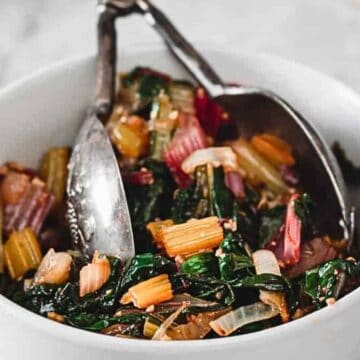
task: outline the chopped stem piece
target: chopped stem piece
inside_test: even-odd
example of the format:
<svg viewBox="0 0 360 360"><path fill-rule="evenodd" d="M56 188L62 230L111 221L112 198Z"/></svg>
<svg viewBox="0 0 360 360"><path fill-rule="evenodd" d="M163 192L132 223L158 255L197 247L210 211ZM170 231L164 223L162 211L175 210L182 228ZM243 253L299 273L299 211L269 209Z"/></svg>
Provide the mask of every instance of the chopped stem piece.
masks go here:
<svg viewBox="0 0 360 360"><path fill-rule="evenodd" d="M157 248L161 249L162 247L163 249L163 244L161 239L161 235L160 233L162 228L165 228L170 226L174 224L173 220L169 219L165 220L159 221L156 221L148 223L146 227L147 229L150 233L152 237L153 241Z"/></svg>
<svg viewBox="0 0 360 360"><path fill-rule="evenodd" d="M38 241L32 229L31 228L27 228L18 232L13 232L4 247L4 257L6 266L12 279L19 280L30 270L37 269L41 261L42 257L40 246Z"/></svg>
<svg viewBox="0 0 360 360"><path fill-rule="evenodd" d="M192 219L184 223L163 228L160 231L160 235L162 242L164 245L168 256L173 257L180 255L194 254L202 250L212 249L220 245L223 239L223 228L219 225L218 218L215 216L199 219Z"/></svg>
<svg viewBox="0 0 360 360"><path fill-rule="evenodd" d="M65 252L55 252L54 249L50 249L45 256L42 261L34 277L33 284L51 284L60 285L64 283L69 279L71 267L72 259L71 255Z"/></svg>
<svg viewBox="0 0 360 360"><path fill-rule="evenodd" d="M273 252L269 250L262 250L257 251L253 253L253 260L256 272L257 275L264 274L271 274L281 276L280 268L277 260ZM283 322L287 322L289 319L289 314L287 305L284 293L276 292L272 291L260 290L260 294L259 297L262 302L273 307L277 308L281 316Z"/></svg>
<svg viewBox="0 0 360 360"><path fill-rule="evenodd" d="M172 299L173 297L172 286L170 282L169 278L167 274L162 274L142 282L130 288L129 288L128 292L124 294L120 301L121 304L128 304L130 299L133 304L138 308L145 309L151 305L158 304Z"/></svg>
<svg viewBox="0 0 360 360"><path fill-rule="evenodd" d="M264 133L264 134L257 135L253 136L251 140L251 144L259 153L276 166L284 165L291 166L295 165L295 160L291 152L291 146L281 139L273 135Z"/></svg>
<svg viewBox="0 0 360 360"><path fill-rule="evenodd" d="M55 147L48 150L44 157L42 161L40 172L41 176L46 183L48 190L54 194L55 198L54 207L57 208L61 205L63 201L66 188L66 184L68 171L67 170L67 166L69 159L69 149L66 147Z"/></svg>
<svg viewBox="0 0 360 360"><path fill-rule="evenodd" d="M108 280L110 276L111 271L110 262L105 256L101 257L100 256L97 250L93 257L92 263L85 266L81 269L80 274L79 286L80 288L80 298L90 293L92 293L100 289Z"/></svg>

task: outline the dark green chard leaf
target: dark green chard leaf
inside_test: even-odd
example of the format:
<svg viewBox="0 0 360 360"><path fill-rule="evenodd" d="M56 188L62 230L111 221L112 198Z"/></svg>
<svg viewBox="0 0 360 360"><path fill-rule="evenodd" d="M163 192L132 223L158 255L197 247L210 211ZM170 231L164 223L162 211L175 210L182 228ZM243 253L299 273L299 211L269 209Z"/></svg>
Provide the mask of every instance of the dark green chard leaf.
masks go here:
<svg viewBox="0 0 360 360"><path fill-rule="evenodd" d="M248 254L245 248L245 244L240 234L232 232L228 232L225 236L223 241L222 242L219 247L223 253L234 253L240 255L244 255Z"/></svg>
<svg viewBox="0 0 360 360"><path fill-rule="evenodd" d="M305 301L309 298L304 298L304 276L299 277L290 279L287 279L289 285L289 289L286 294L286 301L288 305L288 309L290 314L293 315L298 308L301 307L306 307L306 305L309 305L308 302L305 305L304 299Z"/></svg>
<svg viewBox="0 0 360 360"><path fill-rule="evenodd" d="M139 86L137 91L141 100L145 102L149 102L153 100L155 96L157 96L162 89L166 89L167 88L167 84L164 78L149 74L144 76L139 79Z"/></svg>
<svg viewBox="0 0 360 360"><path fill-rule="evenodd" d="M299 197L299 198L294 201L294 208L296 215L300 220L302 224L302 239L309 239L312 237L313 233L312 213L314 206L310 196L306 192Z"/></svg>
<svg viewBox="0 0 360 360"><path fill-rule="evenodd" d="M182 283L180 287L176 286L180 292L187 292L193 296L203 299L217 301L225 305L230 305L234 304L236 300L244 300L241 295L253 297L253 293L246 290L265 290L279 292L287 292L289 289L289 285L283 277L271 274L265 274L242 277L226 281L213 276L186 274L174 274L172 278L173 283Z"/></svg>
<svg viewBox="0 0 360 360"><path fill-rule="evenodd" d="M220 255L218 260L219 264L219 268L221 279L226 281L231 280L240 276L239 272L253 268L253 264L252 260L249 256L245 255L238 255L234 253L227 254Z"/></svg>
<svg viewBox="0 0 360 360"><path fill-rule="evenodd" d="M212 215L218 216L220 218L233 218L233 210L234 198L231 192L226 186L224 180L224 173L222 167L214 168L209 169L207 165L200 165L195 169L194 176L194 181L189 188L178 191L175 198L172 213L172 218L176 223L183 222L191 218L201 218Z"/></svg>
<svg viewBox="0 0 360 360"><path fill-rule="evenodd" d="M0 294L5 294L5 291L8 285L8 280L6 276L4 275L6 274L0 274Z"/></svg>
<svg viewBox="0 0 360 360"><path fill-rule="evenodd" d="M140 252L149 251L146 241L147 232L146 227L147 223L157 218L168 218L168 216L172 203L173 192L175 188L175 185L169 172L165 164L154 160L147 159L138 163L137 168L140 169L145 167L153 173L154 181L151 185L141 185L125 184L125 189L129 206L130 214L132 221L132 225L136 241L135 245L138 253Z"/></svg>
<svg viewBox="0 0 360 360"><path fill-rule="evenodd" d="M260 216L259 240L259 247L262 248L272 240L276 235L279 231L281 227L285 222L286 206L278 205L273 208L263 212Z"/></svg>
<svg viewBox="0 0 360 360"><path fill-rule="evenodd" d="M173 205L171 211L171 218L176 224L185 222L189 217L187 214L187 210L189 199L190 199L191 193L190 189L178 189L175 194L175 197Z"/></svg>
<svg viewBox="0 0 360 360"><path fill-rule="evenodd" d="M232 287L214 276L210 276L194 274L176 274L172 276L172 281L175 286L173 287L177 288L179 292L186 292L195 297L202 299L216 301L221 303L225 305L232 305L235 300L235 295Z"/></svg>
<svg viewBox="0 0 360 360"><path fill-rule="evenodd" d="M100 313L107 313L112 311L117 306L120 296L121 287L120 280L120 276L122 271L122 267L121 262L118 258L112 257L108 257L111 265L111 273L109 279L102 288L95 292L87 295L82 298L79 303L79 308L83 311L97 311ZM76 308L74 311L78 311Z"/></svg>
<svg viewBox="0 0 360 360"><path fill-rule="evenodd" d="M111 264L111 273L108 281L102 288L95 292L87 295L80 299L77 292L79 292L77 283L66 283L60 286L52 285L39 285L31 287L25 292L21 290L14 294L13 299L16 302L29 309L42 315L54 311L63 315L70 315L82 312L92 312L95 314L105 314L114 310L118 303L119 297L119 288L121 267L120 260L112 257L108 257Z"/></svg>
<svg viewBox="0 0 360 360"><path fill-rule="evenodd" d="M149 277L163 269L171 261L152 254L139 255L139 257L132 264L130 263L123 277L120 273L121 269L120 260L116 258L108 257L111 264L112 271L108 282L99 290L80 299L77 292L79 292L77 283L67 283L61 286L47 285L40 285L31 287L28 291L18 291L13 297L14 301L31 310L42 315L46 315L49 311L64 315L67 324L80 328L92 331L99 331L113 324L132 324L134 328L132 332L134 336L139 336L139 332L138 325L143 323L145 317L144 314L130 314L117 317L112 316L118 304L120 296L132 282L136 282L143 277ZM146 274L142 273L147 269Z"/></svg>
<svg viewBox="0 0 360 360"><path fill-rule="evenodd" d="M186 189L180 189L176 191L175 197L171 213L171 217L175 223L181 223L191 218L202 218L210 215L210 205L208 197L209 192L208 187L208 177L206 164L203 166L198 166L195 170L193 183Z"/></svg>
<svg viewBox="0 0 360 360"><path fill-rule="evenodd" d="M232 218L236 223L237 227L237 231L241 236L243 240L247 242L255 250L258 246L258 236L259 220L257 211L255 205L253 204L254 198L253 200L252 192L247 189L246 192L246 197L240 201L234 202L233 205Z"/></svg>
<svg viewBox="0 0 360 360"><path fill-rule="evenodd" d="M137 255L132 259L128 263L125 268L124 272L121 277L120 284L121 293L123 293L131 286L141 281L145 280L162 273L166 273L172 270L174 263L168 259L159 255L155 255L151 253L144 253L146 254Z"/></svg>
<svg viewBox="0 0 360 360"><path fill-rule="evenodd" d="M249 206L254 207L256 208L260 200L260 196L259 196L258 192L251 187L247 185L245 185L245 200L248 205Z"/></svg>
<svg viewBox="0 0 360 360"><path fill-rule="evenodd" d="M215 257L213 253L208 252L206 253L201 253L188 258L185 262L181 264L180 269L182 273L189 274L216 274L218 271Z"/></svg>
<svg viewBox="0 0 360 360"><path fill-rule="evenodd" d="M236 279L229 282L234 288L251 288L255 289L272 291L279 292L285 292L289 290L289 285L287 281L282 277L277 275L271 274L260 274L246 277L241 279Z"/></svg>
<svg viewBox="0 0 360 360"><path fill-rule="evenodd" d="M56 292L59 288L58 286L41 285L32 288L25 292L21 289L14 293L11 299L15 302L24 307L32 311L43 315L50 311L55 311L54 301L54 297Z"/></svg>
<svg viewBox="0 0 360 360"><path fill-rule="evenodd" d="M80 313L73 316L65 316L66 323L70 325L78 328L85 329L90 331L99 332L105 328L112 325L117 324L133 324L142 323L145 321L146 315L142 314L134 314L124 315L117 317L112 317L108 315L95 315L91 313Z"/></svg>
<svg viewBox="0 0 360 360"><path fill-rule="evenodd" d="M337 298L341 290L341 286L345 280L345 277L354 278L360 275L360 263L347 260L337 259L325 263L313 269L306 271L305 276L305 282L304 291L313 301L318 307L323 306L328 298Z"/></svg>
<svg viewBox="0 0 360 360"><path fill-rule="evenodd" d="M11 298L15 292L16 292L22 287L22 283L14 282L12 282L12 281L8 274L4 273L5 274L0 274L0 294L1 294L9 298Z"/></svg>
<svg viewBox="0 0 360 360"><path fill-rule="evenodd" d="M208 179L209 187L210 200L211 210L211 215L214 215L220 218L231 218L233 214L233 208L234 196L225 184L224 176L224 172L222 167L213 168L213 178Z"/></svg>
<svg viewBox="0 0 360 360"><path fill-rule="evenodd" d="M140 75L141 70L142 72L142 67L138 67L140 66L136 67L125 75L122 79L122 85L127 88L133 85Z"/></svg>
<svg viewBox="0 0 360 360"><path fill-rule="evenodd" d="M237 233L230 232L226 234L224 239L219 248L221 250L221 254L219 255L218 260L220 275L221 279L226 281L245 276L249 275L249 271L253 266L253 262L247 251L245 247L244 241L242 240L241 235Z"/></svg>
<svg viewBox="0 0 360 360"><path fill-rule="evenodd" d="M140 99L144 103L148 103L152 101L159 93L163 89L167 89L170 79L169 77L163 74L157 72L149 68L139 67L135 67L132 71L125 75L122 79L122 85L126 88L136 86L136 92Z"/></svg>

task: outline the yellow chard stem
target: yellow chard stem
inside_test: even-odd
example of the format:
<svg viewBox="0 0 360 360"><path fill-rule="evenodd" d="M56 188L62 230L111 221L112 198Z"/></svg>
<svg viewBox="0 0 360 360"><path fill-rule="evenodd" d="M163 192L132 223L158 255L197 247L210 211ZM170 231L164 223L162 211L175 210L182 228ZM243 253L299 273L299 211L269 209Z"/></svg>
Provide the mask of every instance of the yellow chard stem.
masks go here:
<svg viewBox="0 0 360 360"><path fill-rule="evenodd" d="M17 280L21 279L23 275L30 270L34 270L37 269L41 261L42 257L40 245L31 228L26 228L18 232L13 232L4 246L4 257L6 266L12 279Z"/></svg>

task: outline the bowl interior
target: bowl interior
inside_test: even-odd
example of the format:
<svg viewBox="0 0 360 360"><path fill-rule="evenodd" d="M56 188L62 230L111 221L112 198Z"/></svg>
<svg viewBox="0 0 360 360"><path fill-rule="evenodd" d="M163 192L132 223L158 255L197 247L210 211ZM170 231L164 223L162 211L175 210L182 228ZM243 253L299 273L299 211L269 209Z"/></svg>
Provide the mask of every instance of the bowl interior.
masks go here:
<svg viewBox="0 0 360 360"><path fill-rule="evenodd" d="M0 163L10 160L16 160L32 166L36 166L42 153L51 146L67 144L71 145L83 118L85 110L91 102L94 85L95 62L92 56L71 61L51 68L3 90L0 94L0 129L2 136L0 147ZM355 93L340 83L326 76L297 64L266 55L239 53L235 51L215 51L203 48L205 55L225 80L268 88L282 96L316 126L330 144L335 140L339 140L355 163L360 164L360 144L354 131L359 128L360 99ZM188 78L183 70L173 60L167 51L160 47L142 47L119 51L119 71L126 71L136 65L147 65L181 78ZM316 312L308 317L314 319L318 316ZM356 291L353 296L360 297L360 292ZM295 329L297 322L289 324ZM309 321L305 318L298 323ZM0 305L3 300L0 295Z"/></svg>

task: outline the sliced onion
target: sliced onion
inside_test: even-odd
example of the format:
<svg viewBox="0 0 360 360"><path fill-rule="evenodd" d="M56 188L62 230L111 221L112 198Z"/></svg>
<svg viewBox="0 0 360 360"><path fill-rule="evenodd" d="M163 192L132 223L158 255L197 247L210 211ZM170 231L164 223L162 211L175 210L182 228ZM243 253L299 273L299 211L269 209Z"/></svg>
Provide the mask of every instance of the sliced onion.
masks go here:
<svg viewBox="0 0 360 360"><path fill-rule="evenodd" d="M271 274L281 276L281 272L278 263L277 259L273 252L269 250L262 249L253 253L253 259L255 270L257 275L264 274ZM289 319L289 313L284 294L277 292L262 290L260 290L259 298L263 303L271 306L277 309L281 316L283 322L287 322Z"/></svg>
<svg viewBox="0 0 360 360"><path fill-rule="evenodd" d="M202 165L209 163L216 167L223 166L225 171L237 171L239 168L236 155L231 147L225 146L227 147L209 147L204 149L200 149L195 151L188 157L183 161L182 165L182 169L185 173L189 174L193 173L197 166Z"/></svg>
<svg viewBox="0 0 360 360"><path fill-rule="evenodd" d="M210 308L214 306L218 305L218 303L211 301L200 299L192 296L186 293L181 294L176 294L172 300L164 302L155 306L154 311L156 313L168 313L176 311L181 305L186 305L186 307L195 306L199 308Z"/></svg>
<svg viewBox="0 0 360 360"><path fill-rule="evenodd" d="M100 257L98 251L96 251L93 257L92 263L89 264L83 267L80 271L79 288L80 286L80 298L90 293L94 292L98 290L106 283L110 276L111 269L109 260L105 257Z"/></svg>
<svg viewBox="0 0 360 360"><path fill-rule="evenodd" d="M64 252L55 252L54 249L50 249L45 256L42 261L34 277L33 283L38 285L43 284L52 284L59 285L65 283L69 279L70 273L71 268L72 258L68 253Z"/></svg>
<svg viewBox="0 0 360 360"><path fill-rule="evenodd" d="M280 268L278 264L277 259L273 252L269 250L262 249L256 251L252 254L254 265L256 272L256 274L264 274L264 273L277 275L281 277L281 273Z"/></svg>
<svg viewBox="0 0 360 360"><path fill-rule="evenodd" d="M166 334L167 331L180 314L186 306L186 304L184 304L181 306L163 322L152 337L152 340L170 340L170 339Z"/></svg>
<svg viewBox="0 0 360 360"><path fill-rule="evenodd" d="M258 302L253 304L241 307L226 314L215 320L210 323L211 328L220 336L227 336L236 330L242 327L247 324L256 322L272 318L278 315L279 313L278 309L260 302Z"/></svg>
<svg viewBox="0 0 360 360"><path fill-rule="evenodd" d="M179 325L172 328L168 330L167 335L173 340L191 340L202 339L211 331L210 322L213 321L228 312L228 309L223 309L221 310L201 313L195 316L192 316L187 324Z"/></svg>

